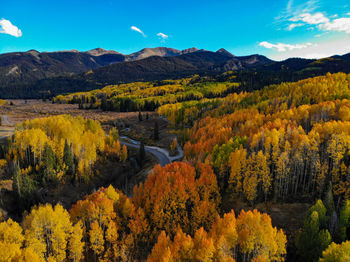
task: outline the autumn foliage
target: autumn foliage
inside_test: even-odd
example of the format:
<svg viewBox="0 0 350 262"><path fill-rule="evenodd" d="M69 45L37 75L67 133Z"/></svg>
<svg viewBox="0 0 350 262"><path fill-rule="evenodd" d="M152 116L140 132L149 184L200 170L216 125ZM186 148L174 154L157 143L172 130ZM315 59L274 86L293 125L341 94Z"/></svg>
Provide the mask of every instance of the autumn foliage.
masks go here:
<svg viewBox="0 0 350 262"><path fill-rule="evenodd" d="M208 229L217 216L217 212L220 201L220 197L215 175L210 167L203 164L201 164L196 168L186 163L180 162L176 162L161 168L159 164L153 169L153 173L149 176L145 183L135 187L133 196L133 200L136 207L142 207L146 215L149 219L149 224L154 230L153 234L156 239L160 230L164 230L173 237L179 225L186 234L193 234L200 226Z"/></svg>
<svg viewBox="0 0 350 262"><path fill-rule="evenodd" d="M170 261L237 261L283 261L286 253L285 247L286 243L286 238L283 232L278 230L271 225L271 219L266 214L262 214L255 210L246 212L242 211L237 220L233 211L224 215L222 218L218 217L208 233L202 227L195 232L193 237L184 233L181 229L178 229L173 240L163 231L159 235L157 243L152 250L151 254L148 258L147 262Z"/></svg>
<svg viewBox="0 0 350 262"><path fill-rule="evenodd" d="M98 121L65 115L58 115L40 119L28 120L16 126L16 129L13 135L9 140L6 150L6 162L9 167L8 170L13 171L13 187L22 202L26 202L30 205L37 188L62 183L76 183L89 182L96 175L95 165L98 161L102 161L107 158L117 161L125 162L127 159L127 148L120 145L118 131L114 128L110 130L107 136Z"/></svg>
<svg viewBox="0 0 350 262"><path fill-rule="evenodd" d="M49 204L36 206L23 219L21 225L10 219L0 224L0 246L6 247L9 251L0 250L0 259L8 261L81 261L85 258L89 261L126 261L141 260L148 256L148 261L248 261L256 259L267 261L284 261L286 238L282 231L272 227L271 220L266 214L262 214L255 210L241 213L237 218L233 211L220 217L218 212L220 199L215 175L209 166L201 164L195 167L187 163L177 162L164 167L156 166L154 170L145 183L135 188L133 199L129 198L111 186L99 190L78 201L68 213L60 204L53 207Z"/></svg>
<svg viewBox="0 0 350 262"><path fill-rule="evenodd" d="M219 178L219 185L225 185L224 190L234 198L243 196L249 202L292 198L306 196L320 197L325 190L328 182L332 181L334 194L341 199L348 199L350 195L347 179L349 167L348 155L349 147L350 93L349 88L350 76L342 73L338 73L304 80L294 83L285 83L264 88L263 90L234 96L230 95L223 99L219 106L208 112L204 118L199 118L192 128L186 131L187 142L184 147L186 159L194 163L199 161L211 164ZM241 145L231 146L233 140L242 139Z"/></svg>

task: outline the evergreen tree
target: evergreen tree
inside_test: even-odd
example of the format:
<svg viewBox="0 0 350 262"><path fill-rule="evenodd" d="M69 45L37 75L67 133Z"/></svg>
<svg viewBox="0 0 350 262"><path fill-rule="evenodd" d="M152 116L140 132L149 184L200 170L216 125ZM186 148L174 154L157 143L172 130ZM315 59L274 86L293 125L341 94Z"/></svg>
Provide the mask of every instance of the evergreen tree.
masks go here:
<svg viewBox="0 0 350 262"><path fill-rule="evenodd" d="M300 257L302 261L317 261L321 255L323 250L330 244L332 239L330 234L327 229L322 229L322 225L325 219L326 209L323 204L321 200L318 200L315 205L310 208L306 219L303 227L299 233L296 238L296 242L297 252Z"/></svg>
<svg viewBox="0 0 350 262"><path fill-rule="evenodd" d="M14 164L13 179L13 183L12 188L13 186L13 191L17 193L18 196L22 195L21 194L21 177L20 169L18 165L19 164Z"/></svg>
<svg viewBox="0 0 350 262"><path fill-rule="evenodd" d="M15 163L14 167L12 184L13 186L13 191L17 194L20 208L18 209L20 210L27 209L33 205L36 199L36 195L35 195L37 187L36 188L37 183L36 182L29 174L23 175L22 176L20 168L17 163L16 165Z"/></svg>
<svg viewBox="0 0 350 262"><path fill-rule="evenodd" d="M74 163L73 154L66 138L64 148L63 161L66 166L67 166L67 174L69 175L73 175L74 173Z"/></svg>
<svg viewBox="0 0 350 262"><path fill-rule="evenodd" d="M104 111L108 110L107 109L107 101L106 97L103 97L101 101L101 109Z"/></svg>
<svg viewBox="0 0 350 262"><path fill-rule="evenodd" d="M42 162L43 162L41 170L42 176L42 182L44 182L44 183L50 180L52 180L56 164L56 159L55 154L52 148L49 144L46 143L44 147L43 156Z"/></svg>
<svg viewBox="0 0 350 262"><path fill-rule="evenodd" d="M337 235L339 241L344 241L348 238L349 234L350 226L350 200L346 200L340 212L339 221L339 226L338 230Z"/></svg>
<svg viewBox="0 0 350 262"><path fill-rule="evenodd" d="M138 118L140 122L143 120L142 114L140 110L139 111Z"/></svg>

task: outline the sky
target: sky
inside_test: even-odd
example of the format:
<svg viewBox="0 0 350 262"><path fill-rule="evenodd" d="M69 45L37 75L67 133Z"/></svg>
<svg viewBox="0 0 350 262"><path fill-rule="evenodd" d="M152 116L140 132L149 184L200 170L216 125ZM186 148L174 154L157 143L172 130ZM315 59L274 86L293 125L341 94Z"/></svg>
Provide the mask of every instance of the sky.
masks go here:
<svg viewBox="0 0 350 262"><path fill-rule="evenodd" d="M311 0L307 1L291 0L189 0L162 0L134 1L101 0L97 1L87 0L83 1L77 0L0 0L0 53L31 50L45 51L72 50L86 51L98 47L114 50L126 54L138 51L142 48L164 46L179 49L194 47L214 51L223 48L238 56L254 54L261 54L275 60L281 60L291 57L318 58L350 53L350 0Z"/></svg>

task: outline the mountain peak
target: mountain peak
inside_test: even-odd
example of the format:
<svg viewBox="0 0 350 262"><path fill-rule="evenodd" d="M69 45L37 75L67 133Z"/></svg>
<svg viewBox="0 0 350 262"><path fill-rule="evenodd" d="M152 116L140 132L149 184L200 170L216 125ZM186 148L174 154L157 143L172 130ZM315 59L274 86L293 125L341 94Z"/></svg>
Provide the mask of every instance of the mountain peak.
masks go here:
<svg viewBox="0 0 350 262"><path fill-rule="evenodd" d="M93 56L98 56L106 54L121 54L116 51L112 50L106 50L102 48L98 47L99 48L92 49L88 51L84 52Z"/></svg>
<svg viewBox="0 0 350 262"><path fill-rule="evenodd" d="M234 57L234 55L225 49L224 48L221 48L215 52L218 53L219 53L226 56L230 57Z"/></svg>
<svg viewBox="0 0 350 262"><path fill-rule="evenodd" d="M127 60L130 61L138 60L146 58L152 56L168 57L169 56L176 56L181 54L181 51L180 51L176 49L164 47L156 47L154 48L144 48L141 50L137 52L131 54L127 56Z"/></svg>
<svg viewBox="0 0 350 262"><path fill-rule="evenodd" d="M34 49L32 49L28 51L25 53L35 54L39 54L40 52Z"/></svg>
<svg viewBox="0 0 350 262"><path fill-rule="evenodd" d="M186 54L195 52L200 51L198 48L194 47L186 49L185 49L181 51L181 54Z"/></svg>

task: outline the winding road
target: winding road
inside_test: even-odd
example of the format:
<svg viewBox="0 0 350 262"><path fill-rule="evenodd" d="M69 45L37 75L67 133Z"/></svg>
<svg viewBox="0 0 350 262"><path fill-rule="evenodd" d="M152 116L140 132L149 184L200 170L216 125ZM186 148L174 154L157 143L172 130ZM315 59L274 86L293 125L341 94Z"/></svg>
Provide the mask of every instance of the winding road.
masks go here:
<svg viewBox="0 0 350 262"><path fill-rule="evenodd" d="M164 166L174 161L179 160L183 158L183 151L181 147L182 146L177 145L177 149L178 153L176 156L170 156L168 151L165 149L158 147L145 145L145 151L153 155L157 158L160 165ZM128 147L136 148L136 149L140 148L140 142L125 136L121 136L120 139L120 143L121 145L125 145ZM3 115L2 117L3 121L6 125L12 125L12 124L8 119L7 115ZM7 137L12 135L14 131L10 130L8 134L5 136L0 136L0 138L2 138Z"/></svg>
<svg viewBox="0 0 350 262"><path fill-rule="evenodd" d="M178 145L177 147L178 153L176 156L170 156L168 151L162 148L153 146L146 146L145 144L145 151L149 153L154 155L158 160L160 165L164 166L174 161L181 159L183 156L183 152L182 148ZM125 136L121 136L120 139L120 144L125 145L128 147L136 148L136 149L140 148L140 142Z"/></svg>
<svg viewBox="0 0 350 262"><path fill-rule="evenodd" d="M8 125L12 125L12 124L8 119L7 115L3 115L3 122Z"/></svg>
<svg viewBox="0 0 350 262"><path fill-rule="evenodd" d="M13 127L13 123L11 123L6 115L3 115L2 118L2 124L5 125L10 126L10 128L8 131L7 129L3 130L0 131L0 144L4 143L8 137L12 136L12 135L14 132L14 128L11 128L12 125Z"/></svg>

